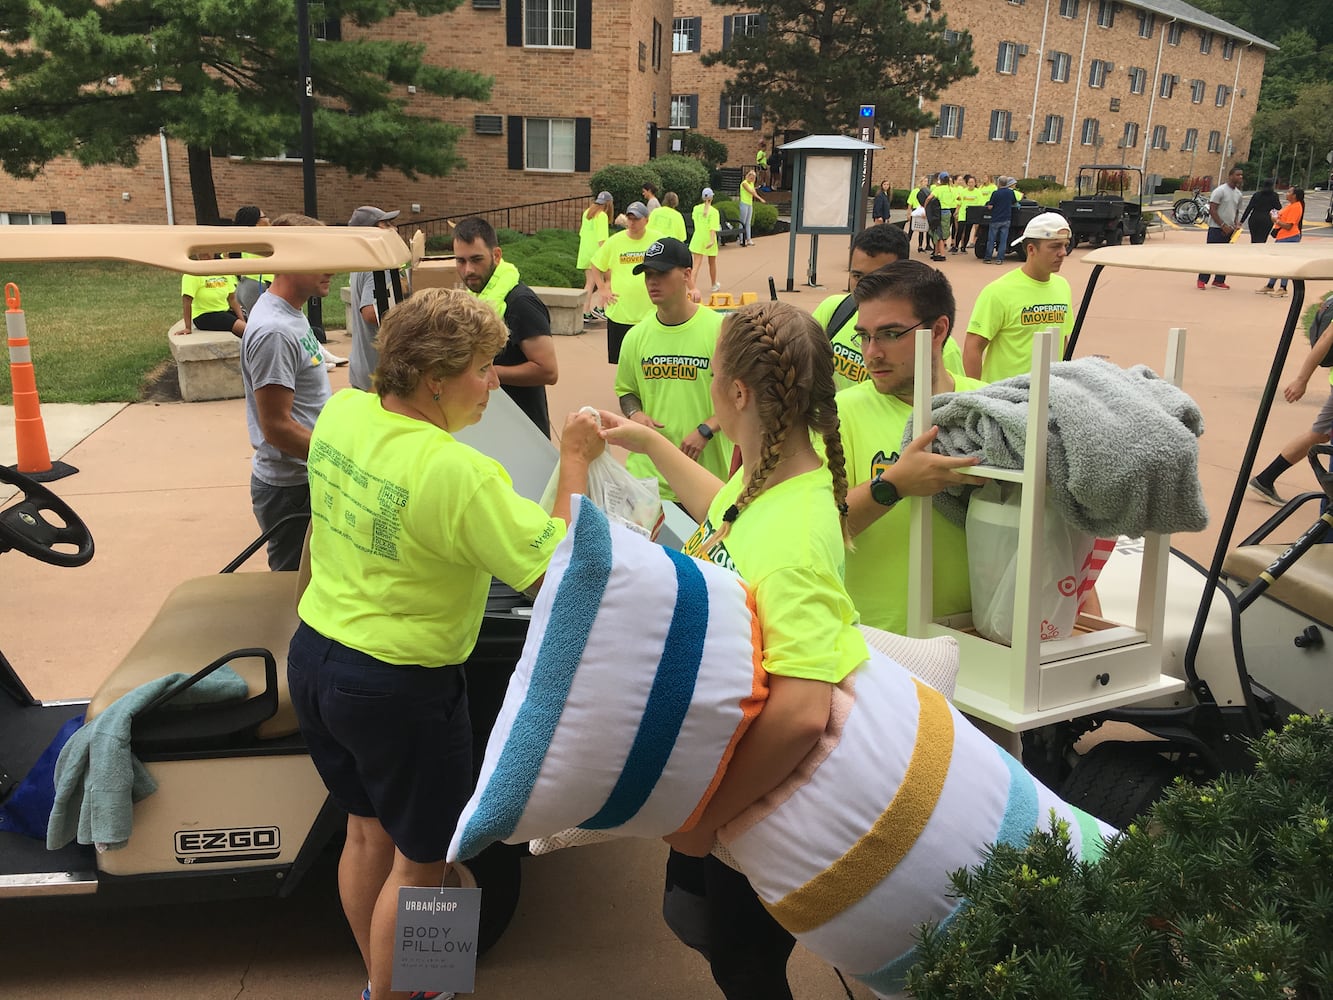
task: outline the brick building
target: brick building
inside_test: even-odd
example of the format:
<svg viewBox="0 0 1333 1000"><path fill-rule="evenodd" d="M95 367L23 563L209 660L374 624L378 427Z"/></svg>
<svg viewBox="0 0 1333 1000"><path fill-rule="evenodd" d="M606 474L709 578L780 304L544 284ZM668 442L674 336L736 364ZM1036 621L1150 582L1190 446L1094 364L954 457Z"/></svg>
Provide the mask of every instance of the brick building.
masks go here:
<svg viewBox="0 0 1333 1000"><path fill-rule="evenodd" d="M941 170L1047 177L1071 184L1080 164L1095 161L1139 165L1147 174L1223 176L1227 161L1245 158L1267 52L1277 46L1177 0L943 0L950 30L970 33L978 75L956 83L927 108L939 117L939 126L889 139L875 156L874 176L905 188L914 175ZM698 53L723 48L734 33L764 30L757 16L714 6L707 0L677 0L674 13L672 127L694 127L727 143L734 163L751 163L760 138L784 139L770 121L755 136L752 110L762 95L725 105L721 95L728 74L724 66L702 67Z"/></svg>
<svg viewBox="0 0 1333 1000"><path fill-rule="evenodd" d="M355 206L368 202L401 210L404 222L492 207L588 195L591 173L610 163L636 163L670 149L670 130L692 128L726 142L733 166L751 164L760 139L785 136L764 118L760 94L723 99L726 67L702 67L699 54L729 45L732 34L765 31L761 15L693 0L473 0L450 13L426 18L403 15L375 27L375 35L423 43L428 61L494 76L492 95L486 102L447 101L410 91L404 94L414 112L436 116L464 128L457 150L468 165L449 177L409 179L392 170L371 181L323 164L317 170L321 218L343 222ZM929 108L941 117L938 128L889 139L875 160L874 175L905 187L913 174L941 169L1071 179L1081 162L1127 162L1159 175L1222 175L1226 161L1245 157L1266 54L1276 47L1177 0L943 0L949 26L971 34L979 75L958 83ZM34 181L21 181L0 173L0 223L44 222L61 212L69 222L153 223L194 220L184 147L169 138L144 141L139 167L82 168L68 158L55 161ZM256 161L214 156L219 209L226 217L240 204L257 203L271 215L302 208L300 159L275 149L275 158Z"/></svg>

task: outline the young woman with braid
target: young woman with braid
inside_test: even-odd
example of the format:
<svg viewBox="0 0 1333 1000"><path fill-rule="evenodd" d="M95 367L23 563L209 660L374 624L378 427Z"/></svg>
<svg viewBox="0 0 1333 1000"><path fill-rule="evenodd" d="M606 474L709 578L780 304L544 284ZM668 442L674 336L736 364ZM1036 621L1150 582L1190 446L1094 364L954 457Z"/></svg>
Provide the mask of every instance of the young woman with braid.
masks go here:
<svg viewBox="0 0 1333 1000"><path fill-rule="evenodd" d="M708 957L715 980L728 1000L791 998L785 971L794 940L764 909L746 878L709 855L717 830L783 781L809 753L829 721L832 688L869 655L843 582L847 483L834 394L833 359L827 336L808 314L784 303L760 303L739 309L724 322L713 359L712 402L723 431L741 450L742 468L724 484L656 431L615 414L602 413L605 439L649 456L684 504L703 523L684 550L738 572L754 590L770 686L769 701L739 744L721 783L696 826L667 838L672 848L667 881L704 895L706 918L696 947ZM812 432L823 438L827 463L812 446Z"/></svg>

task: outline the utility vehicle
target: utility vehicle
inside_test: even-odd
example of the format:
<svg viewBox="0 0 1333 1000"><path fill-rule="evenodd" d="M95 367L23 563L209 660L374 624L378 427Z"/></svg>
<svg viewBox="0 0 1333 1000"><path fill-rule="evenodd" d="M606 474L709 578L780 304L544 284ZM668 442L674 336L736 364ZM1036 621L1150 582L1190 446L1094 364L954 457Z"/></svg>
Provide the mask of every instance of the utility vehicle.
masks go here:
<svg viewBox="0 0 1333 1000"><path fill-rule="evenodd" d="M1147 227L1143 214L1143 173L1140 168L1128 165L1084 164L1079 167L1075 199L1060 201L1059 210L1071 224L1070 251L1083 242L1093 247L1121 244L1125 239L1137 246L1146 240ZM1130 186L1131 178L1136 184Z"/></svg>

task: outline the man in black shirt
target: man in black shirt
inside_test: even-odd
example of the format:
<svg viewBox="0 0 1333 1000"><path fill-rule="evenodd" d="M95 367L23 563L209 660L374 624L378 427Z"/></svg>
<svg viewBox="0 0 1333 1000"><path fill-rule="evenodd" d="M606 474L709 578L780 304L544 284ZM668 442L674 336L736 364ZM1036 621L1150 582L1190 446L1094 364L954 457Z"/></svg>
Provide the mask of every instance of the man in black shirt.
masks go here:
<svg viewBox="0 0 1333 1000"><path fill-rule="evenodd" d="M495 307L509 330L508 342L494 360L494 370L503 389L546 436L551 435L545 386L556 384L558 369L548 310L532 289L521 282L517 268L503 258L494 228L484 219L472 215L454 226L453 243L459 277L470 292Z"/></svg>

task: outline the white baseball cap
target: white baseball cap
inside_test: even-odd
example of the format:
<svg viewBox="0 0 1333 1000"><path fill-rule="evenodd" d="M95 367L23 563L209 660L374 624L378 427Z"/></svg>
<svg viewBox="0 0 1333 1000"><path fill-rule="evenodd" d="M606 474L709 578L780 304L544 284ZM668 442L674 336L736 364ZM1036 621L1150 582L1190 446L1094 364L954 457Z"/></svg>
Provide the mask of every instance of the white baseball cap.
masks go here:
<svg viewBox="0 0 1333 1000"><path fill-rule="evenodd" d="M1068 239L1071 234L1070 225L1064 216L1056 212L1046 212L1036 216L1029 222L1021 235L1016 239L1011 241L1011 246L1017 246L1025 240L1042 239Z"/></svg>

